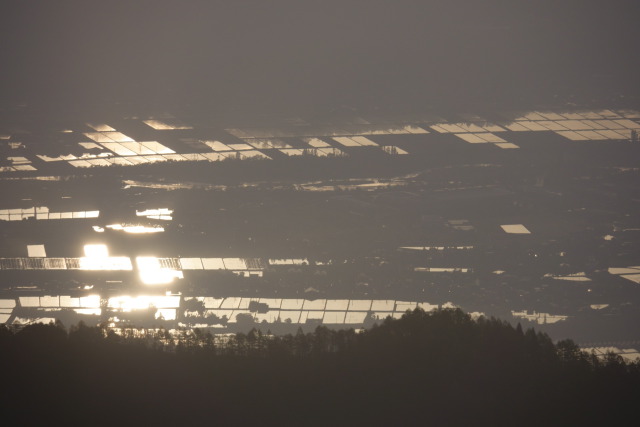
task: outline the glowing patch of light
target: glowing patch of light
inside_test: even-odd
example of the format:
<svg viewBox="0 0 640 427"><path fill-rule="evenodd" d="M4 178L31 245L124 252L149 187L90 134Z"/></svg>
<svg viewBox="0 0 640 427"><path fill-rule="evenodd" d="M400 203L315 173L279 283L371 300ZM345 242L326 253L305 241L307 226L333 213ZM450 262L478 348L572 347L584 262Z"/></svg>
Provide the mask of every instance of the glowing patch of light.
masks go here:
<svg viewBox="0 0 640 427"><path fill-rule="evenodd" d="M132 270L131 261L128 257L109 257L107 246L102 244L92 244L84 246L85 257L79 258L79 268L82 270Z"/></svg>
<svg viewBox="0 0 640 427"><path fill-rule="evenodd" d="M99 270L112 271L117 270L124 271L128 271L132 270L131 260L127 257L83 257L79 259L79 270Z"/></svg>
<svg viewBox="0 0 640 427"><path fill-rule="evenodd" d="M55 323L56 319L54 318L49 317L45 317L25 318L17 317L13 320L13 324L26 325L41 323L46 324Z"/></svg>
<svg viewBox="0 0 640 427"><path fill-rule="evenodd" d="M173 210L166 208L161 208L159 209L149 209L142 211L136 211L136 216L144 216L153 219L168 220L172 220L171 214L173 213Z"/></svg>
<svg viewBox="0 0 640 427"><path fill-rule="evenodd" d="M143 310L152 307L152 303L148 297L139 297L121 296L119 297L115 297L109 298L108 303L108 307L114 309L118 309L124 312L130 312L133 310Z"/></svg>
<svg viewBox="0 0 640 427"><path fill-rule="evenodd" d="M151 308L157 308L159 311L167 309L174 309L179 307L180 297L174 296L169 297L165 296L139 296L135 297L125 296L120 296L118 297L111 297L108 301L108 307L112 309L117 309L125 312L129 312L133 310L143 310Z"/></svg>
<svg viewBox="0 0 640 427"><path fill-rule="evenodd" d="M176 320L176 310L174 309L158 309L155 315L156 320L157 319L170 320Z"/></svg>
<svg viewBox="0 0 640 427"><path fill-rule="evenodd" d="M102 227L98 226L94 226L92 227L94 231L99 232L101 233L105 231L106 230Z"/></svg>
<svg viewBox="0 0 640 427"><path fill-rule="evenodd" d="M88 315L101 315L102 311L100 308L78 308L74 309L74 311L79 314Z"/></svg>
<svg viewBox="0 0 640 427"><path fill-rule="evenodd" d="M155 226L131 225L114 224L110 225L107 225L106 228L123 231L126 233L139 234L165 232L164 228L159 226L155 227Z"/></svg>
<svg viewBox="0 0 640 427"><path fill-rule="evenodd" d="M108 249L106 245L100 244L90 244L84 246L84 253L87 258L104 258L108 257Z"/></svg>
<svg viewBox="0 0 640 427"><path fill-rule="evenodd" d="M100 306L100 296L98 295L90 295L88 296L79 298L78 306L81 308L99 308Z"/></svg>
<svg viewBox="0 0 640 427"><path fill-rule="evenodd" d="M163 121L157 120L143 120L143 124L144 123L156 130L176 130L189 129L193 129L192 127L178 122L176 120L168 119L161 120Z"/></svg>
<svg viewBox="0 0 640 427"><path fill-rule="evenodd" d="M180 271L161 267L159 259L155 257L137 257L136 261L139 271L139 276L142 282L149 285L158 284L169 284L176 278L184 278L183 273Z"/></svg>

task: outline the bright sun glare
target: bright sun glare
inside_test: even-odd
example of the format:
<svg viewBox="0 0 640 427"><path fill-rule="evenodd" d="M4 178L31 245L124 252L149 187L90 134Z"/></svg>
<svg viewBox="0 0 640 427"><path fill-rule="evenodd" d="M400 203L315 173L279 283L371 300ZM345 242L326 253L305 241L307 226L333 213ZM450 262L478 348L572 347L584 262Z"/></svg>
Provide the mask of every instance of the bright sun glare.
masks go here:
<svg viewBox="0 0 640 427"><path fill-rule="evenodd" d="M108 257L108 249L106 245L100 244L90 244L84 246L84 253L87 258L104 258Z"/></svg>
<svg viewBox="0 0 640 427"><path fill-rule="evenodd" d="M136 261L138 268L140 278L144 284L154 285L155 284L169 284L176 278L183 278L183 272L161 267L159 259L155 257L137 257Z"/></svg>
<svg viewBox="0 0 640 427"><path fill-rule="evenodd" d="M110 257L107 246L103 244L89 244L84 246L85 257L79 259L81 270L122 270L126 271L132 269L131 262L128 257Z"/></svg>

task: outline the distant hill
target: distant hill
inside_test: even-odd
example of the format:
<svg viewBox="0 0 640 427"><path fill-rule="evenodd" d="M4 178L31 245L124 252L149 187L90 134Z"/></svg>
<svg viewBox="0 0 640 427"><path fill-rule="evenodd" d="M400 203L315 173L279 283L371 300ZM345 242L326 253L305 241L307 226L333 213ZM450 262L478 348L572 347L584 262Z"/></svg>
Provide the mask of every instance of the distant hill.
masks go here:
<svg viewBox="0 0 640 427"><path fill-rule="evenodd" d="M23 426L62 422L68 425L195 425L431 425L628 425L636 415L635 406L640 393L640 363L627 363L613 354L602 360L583 352L569 339L554 344L547 335L494 319L474 319L459 310L441 310L427 313L419 309L365 331L333 331L320 326L314 333L282 336L264 335L258 331L226 337L214 337L196 330L178 336L167 331L148 331L135 337L132 330L119 335L99 327L75 326L66 331L62 325L31 325L19 330L0 329L0 362L4 370L1 400L3 413Z"/></svg>

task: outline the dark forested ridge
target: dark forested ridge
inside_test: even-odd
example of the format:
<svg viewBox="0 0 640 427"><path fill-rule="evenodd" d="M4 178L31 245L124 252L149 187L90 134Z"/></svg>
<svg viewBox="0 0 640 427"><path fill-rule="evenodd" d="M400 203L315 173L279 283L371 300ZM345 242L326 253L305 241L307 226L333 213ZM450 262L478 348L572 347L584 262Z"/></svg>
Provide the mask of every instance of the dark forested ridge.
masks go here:
<svg viewBox="0 0 640 427"><path fill-rule="evenodd" d="M3 368L2 413L22 425L64 424L74 425L342 425L632 425L636 420L635 402L640 395L640 363L629 364L613 354L602 360L582 352L571 340L553 343L547 335L494 319L473 319L459 310L442 310L429 313L417 309L398 320L389 319L365 332L335 331L320 327L313 333L275 337L254 331L221 339L195 329L174 341L168 331L155 331L144 336L117 335L102 328L79 325L66 330L62 325L31 325L18 330L0 329L0 356Z"/></svg>

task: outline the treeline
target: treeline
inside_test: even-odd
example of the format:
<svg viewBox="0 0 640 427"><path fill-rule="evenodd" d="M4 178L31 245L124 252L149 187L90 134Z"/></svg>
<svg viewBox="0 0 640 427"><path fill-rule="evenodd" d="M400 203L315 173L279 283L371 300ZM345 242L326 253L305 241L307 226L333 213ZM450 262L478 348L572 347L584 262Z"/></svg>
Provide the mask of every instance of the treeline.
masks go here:
<svg viewBox="0 0 640 427"><path fill-rule="evenodd" d="M547 335L530 329L525 331L500 320L481 318L476 320L459 310L441 310L427 313L418 309L396 320L390 319L365 331L317 329L313 333L275 336L258 331L221 337L198 330L188 332L123 330L121 335L102 327L73 326L67 330L61 325L32 325L16 330L0 328L0 359L3 372L1 407L5 415L25 426L61 421L71 425L159 425L204 423L214 425L381 425L624 425L637 422L635 402L640 395L640 362L628 363L612 353L603 359L584 353L569 339L554 344Z"/></svg>

